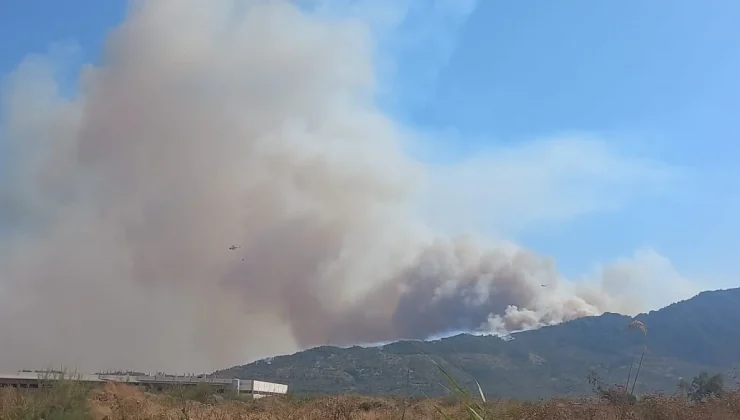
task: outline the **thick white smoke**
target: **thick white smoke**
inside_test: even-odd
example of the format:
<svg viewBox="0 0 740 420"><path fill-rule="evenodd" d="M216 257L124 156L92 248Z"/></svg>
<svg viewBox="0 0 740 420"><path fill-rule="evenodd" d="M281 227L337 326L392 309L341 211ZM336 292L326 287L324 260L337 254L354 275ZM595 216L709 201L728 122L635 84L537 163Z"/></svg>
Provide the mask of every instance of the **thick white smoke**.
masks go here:
<svg viewBox="0 0 740 420"><path fill-rule="evenodd" d="M86 370L110 368L208 370L314 345L362 343L426 337L450 331L516 330L612 310L634 310L633 296L608 285L630 277L630 270L606 282L601 274L581 287L562 279L551 260L511 244L485 243L470 237L439 237L417 216L420 196L434 178L430 168L403 154L404 129L376 106L375 34L363 19L314 14L283 1L222 1L207 0L169 1L138 1L125 22L108 36L102 65L85 67L79 77L79 93L70 99L59 93L50 62L30 59L6 80L2 121L13 164L3 175L0 193L0 215L5 225L0 247L0 369L15 369L59 364L78 365Z"/></svg>

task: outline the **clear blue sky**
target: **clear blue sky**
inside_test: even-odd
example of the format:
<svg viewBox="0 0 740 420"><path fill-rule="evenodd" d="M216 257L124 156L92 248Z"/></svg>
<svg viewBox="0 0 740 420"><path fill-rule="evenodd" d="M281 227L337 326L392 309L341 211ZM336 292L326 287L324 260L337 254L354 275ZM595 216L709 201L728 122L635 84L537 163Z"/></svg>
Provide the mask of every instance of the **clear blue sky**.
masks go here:
<svg viewBox="0 0 740 420"><path fill-rule="evenodd" d="M558 219L556 223L525 224L510 235L537 250L553 255L566 273L581 273L594 263L632 255L635 249L650 247L667 257L684 276L706 279L708 287L733 284L738 273L740 194L740 42L740 3L732 0L522 1L484 0L456 26L456 30L445 32L450 48L433 62L420 48L399 58L400 69L394 80L406 96L396 97L392 108L399 118L425 132L454 132L443 140L447 151L460 159L491 149L569 133L588 133L623 153L653 160L680 170L685 177L666 195L625 200L605 211L586 211ZM122 0L0 0L0 73L11 72L28 53L46 53L53 43L73 41L80 46L79 62L97 61L106 30L123 19L125 6ZM420 78L418 71L432 69L430 78Z"/></svg>

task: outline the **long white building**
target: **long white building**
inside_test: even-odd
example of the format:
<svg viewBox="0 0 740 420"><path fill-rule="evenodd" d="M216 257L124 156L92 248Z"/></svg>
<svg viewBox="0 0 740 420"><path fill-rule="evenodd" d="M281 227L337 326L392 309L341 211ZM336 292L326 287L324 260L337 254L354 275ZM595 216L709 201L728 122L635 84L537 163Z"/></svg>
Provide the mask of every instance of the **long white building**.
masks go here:
<svg viewBox="0 0 740 420"><path fill-rule="evenodd" d="M91 383L100 383L111 382L122 383L159 390L179 386L193 386L204 384L212 386L216 392L234 392L244 394L251 394L256 398L272 395L287 395L288 386L283 384L252 380L220 378L207 375L177 376L171 375L120 375L98 374L78 374L68 377L68 379ZM54 382L59 378L59 374L42 371L20 371L14 374L0 374L0 387L32 388L47 387L53 386Z"/></svg>

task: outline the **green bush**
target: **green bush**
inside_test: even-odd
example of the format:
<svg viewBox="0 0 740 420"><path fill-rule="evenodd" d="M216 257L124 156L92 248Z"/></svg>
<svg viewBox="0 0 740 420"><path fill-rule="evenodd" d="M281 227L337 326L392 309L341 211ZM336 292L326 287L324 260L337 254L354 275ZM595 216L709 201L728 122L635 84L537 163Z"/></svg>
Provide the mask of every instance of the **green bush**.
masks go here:
<svg viewBox="0 0 740 420"><path fill-rule="evenodd" d="M87 397L91 388L77 381L61 377L49 379L48 387L44 387L37 389L20 390L11 388L3 389L0 395L0 420L81 420L89 418Z"/></svg>

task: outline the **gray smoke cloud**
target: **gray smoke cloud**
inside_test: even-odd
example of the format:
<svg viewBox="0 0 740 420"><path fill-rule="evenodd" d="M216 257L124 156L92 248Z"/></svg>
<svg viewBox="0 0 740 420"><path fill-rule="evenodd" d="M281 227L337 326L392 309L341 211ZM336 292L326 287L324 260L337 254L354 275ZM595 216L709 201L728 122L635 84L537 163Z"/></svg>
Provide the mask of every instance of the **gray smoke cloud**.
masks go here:
<svg viewBox="0 0 740 420"><path fill-rule="evenodd" d="M0 241L0 333L3 338L0 367L8 370L57 364L93 369L210 370L315 345L367 343L434 336L452 331L504 332L540 326L609 310L631 311L643 306L621 286L633 270L600 272L581 286L562 278L552 260L512 244L460 235L439 235L416 213L432 169L404 154L405 130L374 104L379 84L374 62L376 44L373 26L360 19L313 13L281 1L234 1L160 1L134 2L126 21L108 35L102 65L84 67L79 76L79 91L71 98L60 93L53 62L41 57L29 58L4 82L3 133L12 160L1 179L0 216L5 225Z"/></svg>

